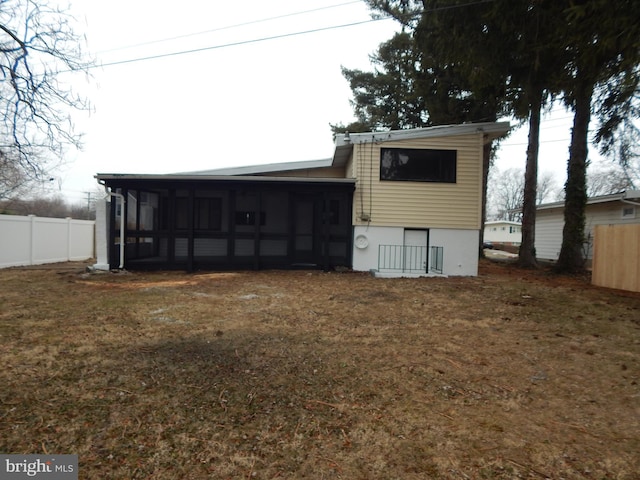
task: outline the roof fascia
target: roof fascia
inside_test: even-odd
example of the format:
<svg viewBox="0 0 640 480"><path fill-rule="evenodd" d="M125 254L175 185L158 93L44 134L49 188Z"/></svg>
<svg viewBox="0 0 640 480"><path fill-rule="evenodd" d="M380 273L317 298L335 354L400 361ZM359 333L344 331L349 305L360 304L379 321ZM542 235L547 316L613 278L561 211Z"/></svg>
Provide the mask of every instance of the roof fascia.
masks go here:
<svg viewBox="0 0 640 480"><path fill-rule="evenodd" d="M336 147L366 141L385 142L390 141L465 135L477 133L481 133L485 134L492 140L507 134L511 127L509 122L486 122L482 123L471 123L456 125L443 125L423 128L377 132L353 133L336 135Z"/></svg>
<svg viewBox="0 0 640 480"><path fill-rule="evenodd" d="M220 175L169 174L127 174L101 173L94 176L99 181L117 180L132 181L205 181L234 182L273 183L277 182L284 183L332 183L355 184L355 179L339 178L302 177L253 176L247 175L242 176Z"/></svg>

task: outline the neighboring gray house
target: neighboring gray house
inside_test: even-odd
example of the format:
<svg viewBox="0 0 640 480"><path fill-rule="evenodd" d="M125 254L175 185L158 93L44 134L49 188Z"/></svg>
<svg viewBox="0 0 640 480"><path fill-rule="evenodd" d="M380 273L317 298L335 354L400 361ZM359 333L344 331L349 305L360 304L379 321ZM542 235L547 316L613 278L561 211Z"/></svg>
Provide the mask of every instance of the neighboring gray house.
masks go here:
<svg viewBox="0 0 640 480"><path fill-rule="evenodd" d="M588 199L585 211L585 234L584 253L587 260L592 260L593 244L593 229L594 225L625 224L631 224L640 223L640 191L631 190L615 194L593 197ZM541 260L554 261L558 259L562 243L562 233L564 225L564 202L556 202L537 206L535 237L536 257Z"/></svg>

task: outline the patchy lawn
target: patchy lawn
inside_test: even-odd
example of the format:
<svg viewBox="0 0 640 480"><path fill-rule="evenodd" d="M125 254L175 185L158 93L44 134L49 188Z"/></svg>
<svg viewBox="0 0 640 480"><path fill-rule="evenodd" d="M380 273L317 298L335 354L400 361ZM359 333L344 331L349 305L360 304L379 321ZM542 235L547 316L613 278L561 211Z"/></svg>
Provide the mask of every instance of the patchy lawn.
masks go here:
<svg viewBox="0 0 640 480"><path fill-rule="evenodd" d="M80 269L0 269L0 451L6 453L78 453L81 478L152 479L224 478L465 479L563 478L568 479L638 479L640 458L640 295L592 287L584 279L555 277L544 271L526 272L513 267L483 262L477 278L375 279L366 274L309 272L175 273L84 274Z"/></svg>

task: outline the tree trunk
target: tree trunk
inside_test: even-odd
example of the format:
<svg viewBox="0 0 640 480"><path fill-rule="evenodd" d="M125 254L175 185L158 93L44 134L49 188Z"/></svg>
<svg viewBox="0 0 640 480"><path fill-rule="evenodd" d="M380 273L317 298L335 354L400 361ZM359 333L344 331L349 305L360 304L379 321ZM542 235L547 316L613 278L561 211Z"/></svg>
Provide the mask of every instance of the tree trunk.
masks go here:
<svg viewBox="0 0 640 480"><path fill-rule="evenodd" d="M523 200L522 231L522 239L519 254L518 265L527 268L532 268L537 267L537 263L535 249L535 228L536 210L539 142L540 125L542 102L542 91L536 91L531 103L530 108L529 130L525 176Z"/></svg>
<svg viewBox="0 0 640 480"><path fill-rule="evenodd" d="M585 238L585 209L587 200L586 187L586 178L588 147L588 128L591 116L591 103L593 92L593 86L584 82L576 91L574 99L574 119L571 137L571 142L565 189L565 200L563 238L560 254L556 266L556 271L560 273L578 273L584 270L585 259L583 250Z"/></svg>
<svg viewBox="0 0 640 480"><path fill-rule="evenodd" d="M487 201L487 192L488 176L491 163L492 142L488 142L483 144L483 153L482 194L481 220L479 240L479 258L484 258L484 250L483 246L484 242L484 226L486 221Z"/></svg>

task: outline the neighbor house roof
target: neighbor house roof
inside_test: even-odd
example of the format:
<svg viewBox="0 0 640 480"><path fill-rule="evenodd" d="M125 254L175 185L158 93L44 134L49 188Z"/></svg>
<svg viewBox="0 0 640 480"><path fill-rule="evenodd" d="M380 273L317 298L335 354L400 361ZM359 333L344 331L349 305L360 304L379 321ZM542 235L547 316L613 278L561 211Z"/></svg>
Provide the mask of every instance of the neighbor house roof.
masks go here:
<svg viewBox="0 0 640 480"><path fill-rule="evenodd" d="M598 204L619 201L630 201L636 203L640 200L640 190L629 190L613 194L597 196L591 197L587 199L587 205ZM561 200L560 202L556 202L538 205L535 209L539 210L548 210L556 208L564 208L565 202Z"/></svg>
<svg viewBox="0 0 640 480"><path fill-rule="evenodd" d="M489 221L485 222L485 226L498 225L506 225L521 226L521 222L512 221L504 220L499 220L495 221Z"/></svg>

